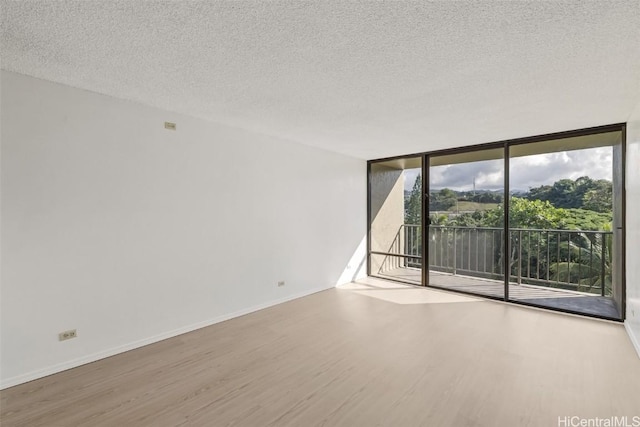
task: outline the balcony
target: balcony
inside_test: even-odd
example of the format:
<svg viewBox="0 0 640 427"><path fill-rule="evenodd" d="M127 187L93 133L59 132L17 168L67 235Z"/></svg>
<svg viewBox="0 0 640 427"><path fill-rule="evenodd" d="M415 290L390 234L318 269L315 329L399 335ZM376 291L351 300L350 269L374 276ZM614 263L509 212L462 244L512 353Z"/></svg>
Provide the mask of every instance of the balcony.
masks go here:
<svg viewBox="0 0 640 427"><path fill-rule="evenodd" d="M514 301L603 317L618 319L620 315L612 297L612 232L606 231L556 230L509 228L509 256L504 256L504 230L500 228L477 228L453 226L430 226L428 238L429 246L429 285L447 289L503 299L505 295L503 264L508 261L509 280L508 299ZM404 224L399 229L388 253L376 253L384 258L374 275L417 284L422 284L422 249L421 226Z"/></svg>

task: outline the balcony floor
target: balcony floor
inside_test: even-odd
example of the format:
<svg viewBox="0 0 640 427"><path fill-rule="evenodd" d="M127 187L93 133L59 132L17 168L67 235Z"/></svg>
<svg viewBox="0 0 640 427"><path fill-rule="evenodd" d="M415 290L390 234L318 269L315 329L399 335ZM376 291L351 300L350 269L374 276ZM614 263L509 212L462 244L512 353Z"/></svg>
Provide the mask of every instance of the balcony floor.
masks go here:
<svg viewBox="0 0 640 427"><path fill-rule="evenodd" d="M515 283L509 283L509 299L528 303L540 306L587 314L619 319L620 315L612 299L608 297L531 285L519 285ZM503 282L494 280L430 271L430 284L437 287L487 296L504 298L504 287ZM416 268L397 268L375 275L381 277L406 281L419 284L421 280L421 270Z"/></svg>

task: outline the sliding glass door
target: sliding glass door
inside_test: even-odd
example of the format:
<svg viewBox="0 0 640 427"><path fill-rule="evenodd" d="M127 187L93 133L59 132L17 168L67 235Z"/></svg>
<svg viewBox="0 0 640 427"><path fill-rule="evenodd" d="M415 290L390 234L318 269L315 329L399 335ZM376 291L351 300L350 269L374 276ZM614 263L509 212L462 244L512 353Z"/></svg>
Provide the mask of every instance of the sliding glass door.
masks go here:
<svg viewBox="0 0 640 427"><path fill-rule="evenodd" d="M480 295L517 303L611 319L624 319L624 125L613 125L604 127L422 154L369 162L369 275L421 285Z"/></svg>
<svg viewBox="0 0 640 427"><path fill-rule="evenodd" d="M428 198L429 202L428 251L428 284L432 286L504 299L504 217L502 211L502 203L504 199L504 149L497 148L450 154L429 156Z"/></svg>
<svg viewBox="0 0 640 427"><path fill-rule="evenodd" d="M510 269L511 280L510 299L527 304L616 319L622 318L623 281L622 276L622 176L622 131L616 131L515 145L510 148L510 236L511 240Z"/></svg>

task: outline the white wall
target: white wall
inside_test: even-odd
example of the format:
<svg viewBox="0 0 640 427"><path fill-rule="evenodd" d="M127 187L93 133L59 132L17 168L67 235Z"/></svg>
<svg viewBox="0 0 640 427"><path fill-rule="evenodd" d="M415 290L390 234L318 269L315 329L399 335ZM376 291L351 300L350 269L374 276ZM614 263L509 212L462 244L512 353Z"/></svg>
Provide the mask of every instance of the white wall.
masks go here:
<svg viewBox="0 0 640 427"><path fill-rule="evenodd" d="M640 232L640 102L627 122L626 191L626 300L626 318L625 325L640 357Z"/></svg>
<svg viewBox="0 0 640 427"><path fill-rule="evenodd" d="M1 166L2 194L1 387L10 386L279 302L327 288L365 273L363 239L366 232L366 162L356 159L36 79L2 71L2 153ZM79 338L59 343L57 333L77 327ZM164 121L177 122L177 131L164 130ZM287 281L285 287L276 287L279 280Z"/></svg>

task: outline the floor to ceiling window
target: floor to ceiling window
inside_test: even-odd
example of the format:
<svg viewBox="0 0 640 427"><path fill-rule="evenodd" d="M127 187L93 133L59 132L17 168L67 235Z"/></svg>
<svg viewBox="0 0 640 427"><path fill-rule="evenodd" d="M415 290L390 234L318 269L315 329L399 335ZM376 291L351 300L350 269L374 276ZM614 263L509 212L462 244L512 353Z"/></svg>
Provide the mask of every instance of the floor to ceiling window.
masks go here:
<svg viewBox="0 0 640 427"><path fill-rule="evenodd" d="M369 162L369 275L421 285L475 294L517 303L611 319L624 319L624 124L530 138Z"/></svg>
<svg viewBox="0 0 640 427"><path fill-rule="evenodd" d="M504 298L504 228L500 208L504 195L504 148L496 148L429 156L429 228L428 285L500 298Z"/></svg>
<svg viewBox="0 0 640 427"><path fill-rule="evenodd" d="M510 211L509 220L511 253L509 269L514 289L532 289L536 292L510 292L509 299L534 305L619 319L622 315L622 239L622 131L614 131L511 146L510 151Z"/></svg>

